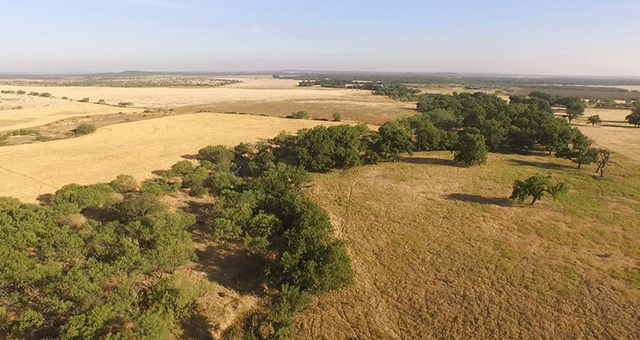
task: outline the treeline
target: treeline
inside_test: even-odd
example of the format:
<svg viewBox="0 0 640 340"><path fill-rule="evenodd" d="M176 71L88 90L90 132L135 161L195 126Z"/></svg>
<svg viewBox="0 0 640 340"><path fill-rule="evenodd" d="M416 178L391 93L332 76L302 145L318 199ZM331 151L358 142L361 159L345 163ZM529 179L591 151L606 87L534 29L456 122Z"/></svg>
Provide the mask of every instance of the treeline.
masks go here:
<svg viewBox="0 0 640 340"><path fill-rule="evenodd" d="M299 83L298 86L303 87L319 86L323 87L332 88L346 88L348 84L352 84L352 82L343 80L331 79L316 79L312 80L304 80Z"/></svg>
<svg viewBox="0 0 640 340"><path fill-rule="evenodd" d="M591 78L583 77L579 78L569 77L528 77L524 76L520 77L508 77L493 75L485 75L454 73L387 73L365 72L302 72L295 74L278 74L278 78L302 80L315 79L324 79L329 78L344 81L350 83L355 80L372 81L378 81L389 83L432 84L467 84L501 86L507 87L512 86L545 86L543 84L562 84L570 86L602 85L605 86L633 86L640 85L640 79L636 78Z"/></svg>
<svg viewBox="0 0 640 340"><path fill-rule="evenodd" d="M303 80L297 85L301 87L306 87L319 86L329 88L348 88L367 90L375 90L385 85L381 82L369 82L349 81L337 79L326 78L324 79L311 79Z"/></svg>
<svg viewBox="0 0 640 340"><path fill-rule="evenodd" d="M494 95L479 93L464 93L452 95L432 94L421 95L417 106L421 113L401 120L385 123L376 132L363 125L354 126L342 125L299 130L298 135L282 134L275 138L273 143L261 146L263 156L269 154L273 161L302 167L309 171L326 171L330 169L341 169L384 161L395 161L404 153L434 150L449 150L454 152L454 159L463 165L484 164L488 150L514 152L554 152L584 148L590 141L576 128L572 128L566 120L555 116L549 101L538 97L512 97L511 102L507 102ZM239 171L253 171L257 164L250 162Z"/></svg>
<svg viewBox="0 0 640 340"><path fill-rule="evenodd" d="M404 84L400 83L396 83L386 84L380 81L374 82L369 82L347 81L335 79L317 79L315 80L304 80L299 83L299 87L308 87L317 86L333 88L350 88L373 91L373 94L378 95L382 95L390 97L396 100L408 101L417 100L420 89L411 88Z"/></svg>

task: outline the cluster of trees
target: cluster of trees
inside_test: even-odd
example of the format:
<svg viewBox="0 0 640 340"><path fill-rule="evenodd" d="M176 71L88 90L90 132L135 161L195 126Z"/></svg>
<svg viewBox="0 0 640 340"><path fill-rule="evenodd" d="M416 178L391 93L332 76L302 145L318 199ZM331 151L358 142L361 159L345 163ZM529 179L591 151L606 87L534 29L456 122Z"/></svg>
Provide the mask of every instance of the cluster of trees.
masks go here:
<svg viewBox="0 0 640 340"><path fill-rule="evenodd" d="M0 260L0 335L11 338L112 339L165 339L179 336L182 331L179 323L195 311L194 301L207 288L203 285L185 285L175 269L195 258L194 248L187 228L195 223L194 218L182 212L171 212L154 195L138 190L137 182L128 176L120 176L111 184L97 184L88 186L68 185L57 191L50 204L43 206L21 203L14 199L0 198ZM101 216L100 221L86 218L94 215Z"/></svg>
<svg viewBox="0 0 640 340"><path fill-rule="evenodd" d="M552 107L555 103L551 103L549 99L538 97L512 96L509 103L496 96L478 92L473 94L465 93L449 95L437 94L425 94L420 97L417 107L434 127L449 132L454 131L469 130L483 135L487 147L491 150L508 150L518 152L527 152L537 150L542 150L550 152L556 151L571 144L576 140L584 137L578 129L572 128L564 119L555 117Z"/></svg>
<svg viewBox="0 0 640 340"><path fill-rule="evenodd" d="M292 315L298 309L299 303L308 294L318 293L342 288L354 282L345 242L331 238L331 224L327 213L302 193L303 187L312 179L302 166L288 165L274 153L279 147L263 143L255 145L240 144L232 151L223 146L209 146L198 151L198 163L182 161L173 165L169 171L163 175L163 181L169 185L176 185L188 191L191 195L200 196L208 193L217 197L217 201L206 220L206 225L212 234L221 240L242 242L257 252L263 252L273 259L265 270L271 284L281 292L273 307L266 313L254 316L273 331L268 338L280 338L290 333L292 326ZM262 327L249 327L242 332L255 333Z"/></svg>
<svg viewBox="0 0 640 340"><path fill-rule="evenodd" d="M9 90L1 90L0 93L5 94L15 94L16 92L17 91Z"/></svg>
<svg viewBox="0 0 640 340"><path fill-rule="evenodd" d="M133 106L133 103L131 102L120 102L116 105L119 107L129 107Z"/></svg>
<svg viewBox="0 0 640 340"><path fill-rule="evenodd" d="M562 157L573 158L574 154L582 153L589 141L579 130L570 126L565 119L555 117L549 101L535 97L516 96L508 103L494 95L479 93L471 94L463 93L454 95L431 94L422 95L418 104L420 114L382 125L378 131L370 131L365 125L353 126L344 125L300 130L297 135L282 134L275 139L273 153L278 160L313 171L324 171L334 168L347 168L363 164L397 160L400 154L416 151L449 150L454 152L454 160L464 165L485 164L489 150L502 150L520 152L542 151L559 153Z"/></svg>

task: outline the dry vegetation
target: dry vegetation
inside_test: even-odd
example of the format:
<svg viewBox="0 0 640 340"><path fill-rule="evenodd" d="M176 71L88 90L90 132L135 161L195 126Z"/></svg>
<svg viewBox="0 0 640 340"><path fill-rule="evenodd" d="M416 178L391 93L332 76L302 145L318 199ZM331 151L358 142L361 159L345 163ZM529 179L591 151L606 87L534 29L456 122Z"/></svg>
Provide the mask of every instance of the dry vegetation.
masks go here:
<svg viewBox="0 0 640 340"><path fill-rule="evenodd" d="M282 131L294 132L301 128L316 126L321 122L307 120L295 120L245 115L201 113L153 119L105 127L90 135L77 138L42 143L0 147L0 173L2 177L0 181L0 192L7 196L18 198L26 202L34 202L39 195L51 193L68 183L88 184L107 181L122 173L130 174L139 179L150 177L152 171L168 168L184 155L191 154L204 146L219 144L232 146L242 142L252 142L273 137Z"/></svg>
<svg viewBox="0 0 640 340"><path fill-rule="evenodd" d="M298 320L299 337L307 339L405 339L556 338L637 338L640 334L640 221L636 218L640 212L640 175L636 164L620 155L611 171L615 176L603 181L594 180L591 171L578 171L568 162L549 157L493 155L486 167L464 168L454 166L447 153L417 155L401 163L391 163L317 176L311 196L330 213L339 236L349 241L357 281L353 288L319 298ZM514 179L550 172L573 187L571 193L559 201L547 201L539 206L511 206L508 199Z"/></svg>

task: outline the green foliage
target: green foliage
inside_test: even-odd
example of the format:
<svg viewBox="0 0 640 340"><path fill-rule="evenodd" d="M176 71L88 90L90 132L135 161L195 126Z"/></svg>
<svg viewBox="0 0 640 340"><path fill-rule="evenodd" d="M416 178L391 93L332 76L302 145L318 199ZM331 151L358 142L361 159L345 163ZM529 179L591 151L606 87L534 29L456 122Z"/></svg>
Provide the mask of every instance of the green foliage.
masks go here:
<svg viewBox="0 0 640 340"><path fill-rule="evenodd" d="M520 152L527 152L539 145L544 146L549 152L567 146L567 137L571 132L570 125L555 118L551 106L564 98L558 98L542 93L533 92L530 97L520 96L511 96L509 104L497 96L480 93L465 93L449 95L435 94L422 94L418 103L418 109L426 114L437 128L450 132L462 129L473 128L477 129L484 135L487 146L492 150L501 149L509 149ZM574 102L570 100L565 101L569 104ZM586 104L581 99L579 103Z"/></svg>
<svg viewBox="0 0 640 340"><path fill-rule="evenodd" d="M550 180L550 177L537 176L533 176L524 181L518 180L514 183L513 191L510 197L513 200L517 200L522 203L529 197L533 197L531 205L535 204L535 202L543 197L545 193L550 193L554 199L567 191L566 185L562 182L553 185Z"/></svg>
<svg viewBox="0 0 640 340"><path fill-rule="evenodd" d="M404 125L398 122L390 122L384 124L379 128L377 138L374 143L373 150L384 159L387 159L392 161L396 161L400 153L412 153L414 145L408 130Z"/></svg>
<svg viewBox="0 0 640 340"><path fill-rule="evenodd" d="M220 195L211 215L210 223L217 238L232 240L242 240L249 245L261 248L275 247L280 254L268 271L270 279L278 286L289 285L297 287L304 291L326 291L340 288L352 283L353 277L344 242L334 241L330 238L331 224L325 211L308 199L300 194L303 185L311 179L308 173L301 167L279 163L273 167L263 172L246 187L238 186L234 188L220 190Z"/></svg>
<svg viewBox="0 0 640 340"><path fill-rule="evenodd" d="M567 112L567 116L570 123L574 119L578 117L583 115L587 105L585 101L578 97L568 97L570 98L565 98L560 101L566 108Z"/></svg>
<svg viewBox="0 0 640 340"><path fill-rule="evenodd" d="M457 142L453 147L455 151L454 156L454 160L457 162L467 166L486 164L488 151L486 146L484 137L482 134L471 131L469 132L466 131L461 133Z"/></svg>
<svg viewBox="0 0 640 340"><path fill-rule="evenodd" d="M108 184L87 186L69 185L58 191L51 206L25 205L14 199L0 198L0 260L0 298L10 309L0 308L0 331L10 338L35 338L58 337L64 339L87 339L100 338L115 339L176 337L181 333L180 322L194 311L194 301L202 290L199 285L177 284L182 280L170 275L165 279L152 273L169 272L194 258L194 248L187 228L195 223L194 218L182 213L170 213L158 208L157 198L131 195L115 207L117 214L122 220L100 222L89 220L81 225L70 227L63 222L67 212L58 208L70 205L80 208L99 209L107 204L114 191ZM102 208L106 214L109 208Z"/></svg>
<svg viewBox="0 0 640 340"><path fill-rule="evenodd" d="M574 163L578 164L578 169L580 169L582 165L589 165L598 161L599 155L600 150L596 148L591 147L592 142L581 134L574 136L573 142L573 148L564 147L556 152L556 157L568 159L572 160Z"/></svg>
<svg viewBox="0 0 640 340"><path fill-rule="evenodd" d="M618 105L615 100L608 98L604 98L606 99L598 99L596 103L596 107L599 108L604 108L609 109L618 108Z"/></svg>
<svg viewBox="0 0 640 340"><path fill-rule="evenodd" d="M133 176L121 174L116 177L110 184L113 189L117 192L122 193L127 193L137 191L139 186L138 183Z"/></svg>
<svg viewBox="0 0 640 340"><path fill-rule="evenodd" d="M420 93L420 89L409 88L407 85L399 83L395 83L386 85L383 84L375 85L375 91L372 93L375 95L383 95L387 96L396 100L409 101L416 99L416 95Z"/></svg>
<svg viewBox="0 0 640 340"><path fill-rule="evenodd" d="M362 164L361 154L365 148L360 139L365 131L360 128L342 124L329 127L319 126L309 129L301 129L297 136L282 134L277 137L274 142L278 147L275 151L276 159L292 164L302 166L309 171L324 171L334 168L348 168Z"/></svg>
<svg viewBox="0 0 640 340"><path fill-rule="evenodd" d="M640 102L634 102L633 105L633 110L631 114L626 116L625 118L629 124L631 124L635 126L636 127L640 127Z"/></svg>
<svg viewBox="0 0 640 340"><path fill-rule="evenodd" d="M251 145L246 143L241 143L234 147L234 151L236 155L241 155L239 156L245 155L251 153L252 149Z"/></svg>
<svg viewBox="0 0 640 340"><path fill-rule="evenodd" d="M342 118L341 114L337 113L335 113L332 115L333 121L338 122L339 122L343 119Z"/></svg>
<svg viewBox="0 0 640 340"><path fill-rule="evenodd" d="M183 160L171 166L171 171L165 175L166 177L185 176L195 171L195 167L193 163L189 161L185 160Z"/></svg>
<svg viewBox="0 0 640 340"><path fill-rule="evenodd" d="M148 194L156 196L162 196L166 194L172 193L179 189L179 185L175 184L173 185L161 180L148 180L143 182L140 188L140 192L143 194Z"/></svg>
<svg viewBox="0 0 640 340"><path fill-rule="evenodd" d="M440 94L426 94L421 96L417 104L418 111L427 112L433 111L438 109L447 110L453 112L458 112L462 107L460 103L455 96L446 95Z"/></svg>
<svg viewBox="0 0 640 340"><path fill-rule="evenodd" d="M58 209L68 212L79 212L82 210L89 208L102 208L110 205L116 202L114 195L115 191L109 184L96 184L85 186L74 184L70 184L63 187L55 193L54 199L52 201L52 206Z"/></svg>
<svg viewBox="0 0 640 340"><path fill-rule="evenodd" d="M591 126L595 126L596 124L600 124L602 121L599 115L595 115L588 117L587 121L589 121L587 122L593 125Z"/></svg>
<svg viewBox="0 0 640 340"><path fill-rule="evenodd" d="M306 111L299 111L294 113L287 117L294 119L308 119L310 116L308 112Z"/></svg>
<svg viewBox="0 0 640 340"><path fill-rule="evenodd" d="M226 171L230 169L234 156L233 152L226 147L221 145L216 146L208 146L199 150L198 152L198 156L200 160L205 160L215 164L216 168L221 171Z"/></svg>
<svg viewBox="0 0 640 340"><path fill-rule="evenodd" d="M191 172L183 176L182 188L190 188L190 195L193 196L199 197L206 193L205 182L209 176L209 172L205 168L197 167Z"/></svg>
<svg viewBox="0 0 640 340"><path fill-rule="evenodd" d="M406 121L412 130L415 137L415 151L446 150L451 148L456 138L456 134L436 127L432 122L432 116L428 114L424 113L407 118Z"/></svg>
<svg viewBox="0 0 640 340"><path fill-rule="evenodd" d="M81 124L73 130L74 134L79 135L85 135L90 134L96 131L96 127L94 126L96 125L83 123L84 124Z"/></svg>
<svg viewBox="0 0 640 340"><path fill-rule="evenodd" d="M211 189L214 193L218 194L224 190L233 190L243 185L245 183L242 179L230 172L222 171L211 173L206 179L203 184L207 188Z"/></svg>
<svg viewBox="0 0 640 340"><path fill-rule="evenodd" d="M157 196L150 194L143 194L139 195L132 195L126 198L115 206L116 214L119 220L123 222L130 222L144 219L150 216L166 211L167 207L159 201Z"/></svg>

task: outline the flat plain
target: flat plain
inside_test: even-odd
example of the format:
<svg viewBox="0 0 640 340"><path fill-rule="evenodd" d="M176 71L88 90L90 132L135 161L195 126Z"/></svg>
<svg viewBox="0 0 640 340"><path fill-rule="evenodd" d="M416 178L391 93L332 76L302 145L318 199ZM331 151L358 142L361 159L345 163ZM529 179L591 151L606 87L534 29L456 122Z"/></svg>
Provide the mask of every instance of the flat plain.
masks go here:
<svg viewBox="0 0 640 340"><path fill-rule="evenodd" d="M591 165L578 170L572 162L551 156L492 153L486 166L468 168L456 166L449 152L418 153L401 161L315 175L307 194L329 212L336 236L347 240L355 276L355 286L316 297L296 319L296 335L303 339L431 339L510 338L533 339L561 338L626 339L640 338L640 193L640 130L623 121L630 111L588 108L584 116L572 122L598 145L615 151L605 179L598 179ZM178 161L191 158L201 147L218 144L229 145L271 138L283 131L291 131L336 122L279 118L306 109L312 117L330 119L336 112L348 123L381 124L389 120L414 114L415 103L396 101L355 89L296 88L297 81L245 75L241 83L209 88L28 87L0 85L0 89L49 92L54 98L0 94L0 131L23 129L66 132L83 122L97 124L97 132L81 137L0 147L0 193L31 203L69 183L87 184L110 181L120 174L130 174L139 180L155 177L156 170L165 170ZM217 282L245 280L252 269L245 250L221 244L205 235L194 233L199 260L184 271ZM260 296L221 283L218 290L201 298L203 323L210 326L211 334L185 332L184 339L217 338L225 328L259 305ZM544 199L534 206L513 204L508 198L514 180L548 173L568 184L571 192L557 200ZM181 193L166 199L176 204L208 205L213 201L193 201ZM586 117L598 114L604 122L598 126L587 125ZM432 92L446 93L465 89L437 87ZM133 102L132 108L118 108L117 102ZM88 96L92 103L76 102ZM107 104L94 104L101 98Z"/></svg>

